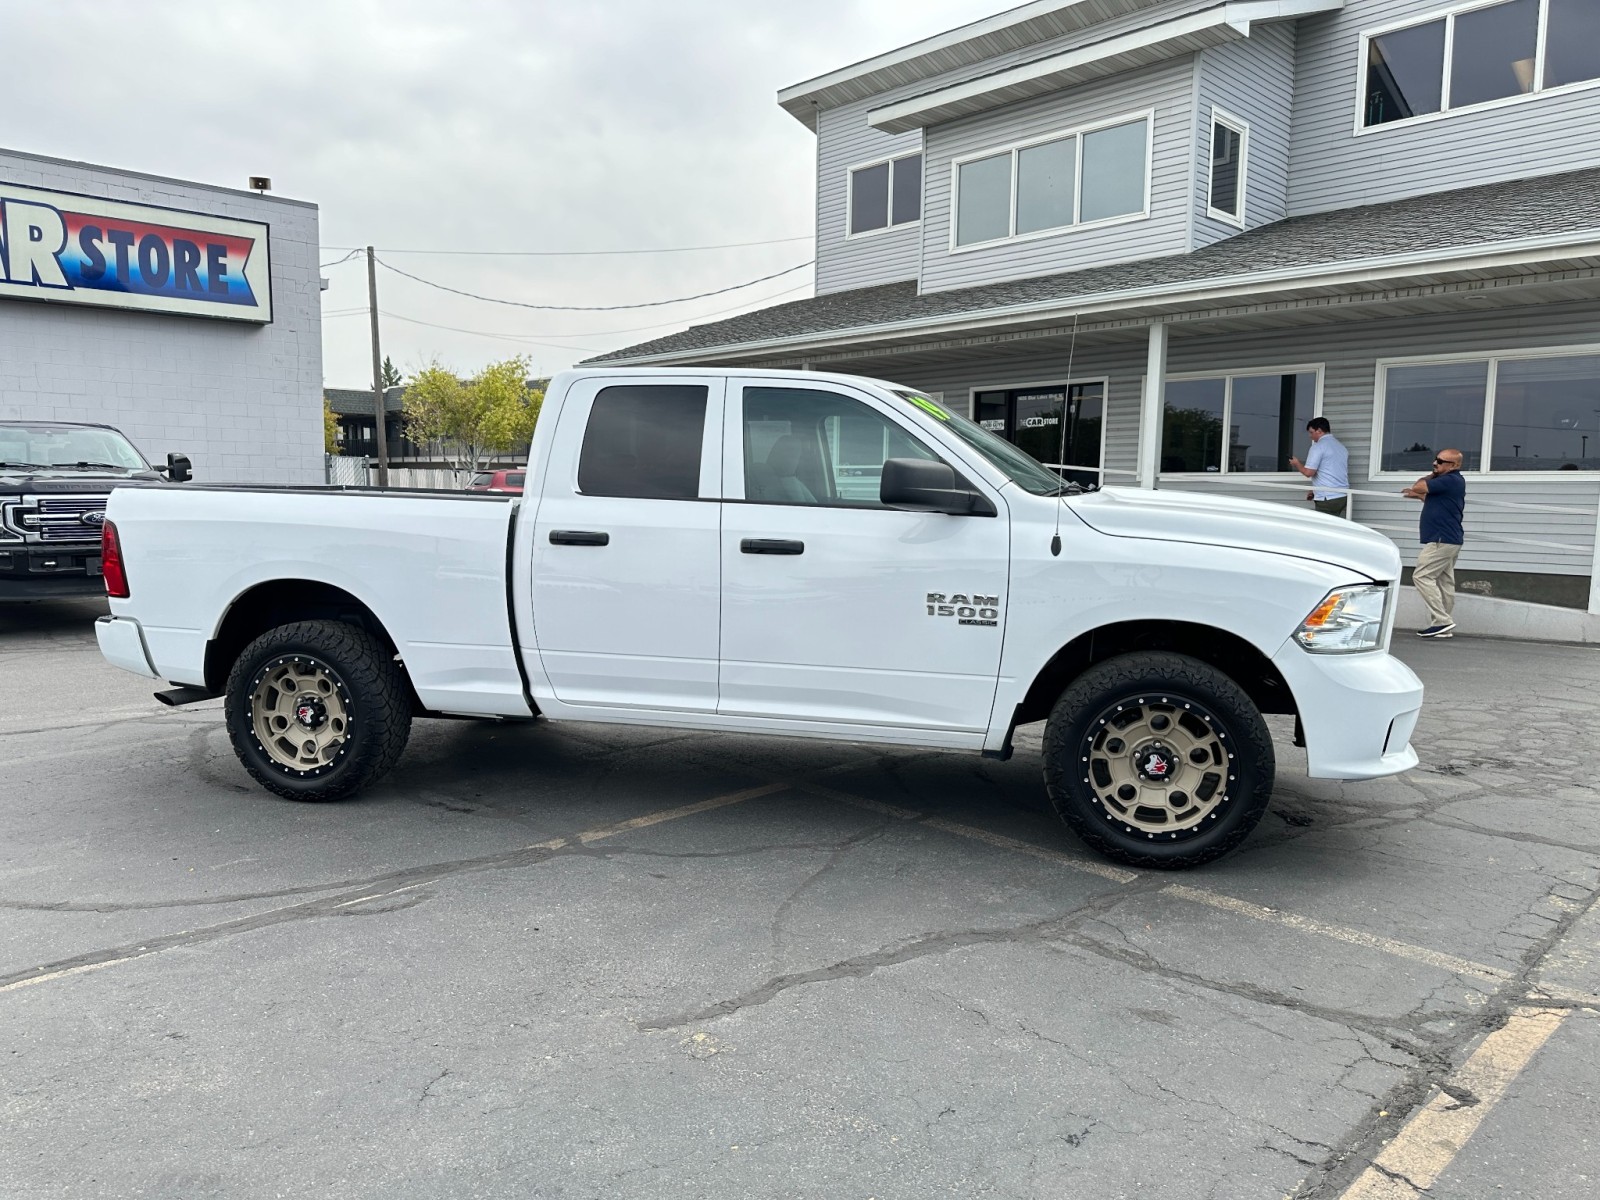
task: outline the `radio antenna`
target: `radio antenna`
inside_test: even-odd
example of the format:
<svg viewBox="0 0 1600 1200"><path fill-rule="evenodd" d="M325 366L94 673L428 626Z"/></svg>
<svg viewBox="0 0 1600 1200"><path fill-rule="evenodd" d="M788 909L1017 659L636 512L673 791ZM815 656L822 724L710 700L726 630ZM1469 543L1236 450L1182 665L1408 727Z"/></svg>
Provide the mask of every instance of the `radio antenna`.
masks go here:
<svg viewBox="0 0 1600 1200"><path fill-rule="evenodd" d="M1062 485L1056 496L1057 501L1055 530L1051 543L1051 556L1059 556L1061 549L1060 524L1061 496L1065 494L1066 483L1064 458L1067 435L1067 422L1071 396L1076 339L1078 328L1079 315L1075 312L1069 346L1069 359L1067 376L1060 413L1060 433L1057 470L1061 473Z"/></svg>

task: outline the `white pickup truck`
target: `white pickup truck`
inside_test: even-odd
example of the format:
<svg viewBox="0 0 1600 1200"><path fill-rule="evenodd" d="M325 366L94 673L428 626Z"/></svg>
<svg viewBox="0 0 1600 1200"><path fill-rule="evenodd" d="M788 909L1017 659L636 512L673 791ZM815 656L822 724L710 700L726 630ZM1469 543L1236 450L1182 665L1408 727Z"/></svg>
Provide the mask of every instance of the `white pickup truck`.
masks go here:
<svg viewBox="0 0 1600 1200"><path fill-rule="evenodd" d="M1254 502L1115 488L1079 493L1024 453L925 395L885 382L812 372L611 369L566 371L552 380L534 441L525 496L193 486L117 490L111 498L102 549L111 611L96 627L103 655L118 667L178 685L168 704L221 695L230 739L244 767L269 791L307 801L346 797L384 774L402 753L415 715L610 722L892 744L1008 756L1016 726L1045 719L1044 781L1057 812L1082 839L1112 858L1139 866L1184 867L1215 859L1239 843L1263 815L1274 783L1275 753L1262 713L1294 714L1312 777L1362 780L1410 769L1422 685L1389 651L1401 561L1387 538L1345 521Z"/></svg>

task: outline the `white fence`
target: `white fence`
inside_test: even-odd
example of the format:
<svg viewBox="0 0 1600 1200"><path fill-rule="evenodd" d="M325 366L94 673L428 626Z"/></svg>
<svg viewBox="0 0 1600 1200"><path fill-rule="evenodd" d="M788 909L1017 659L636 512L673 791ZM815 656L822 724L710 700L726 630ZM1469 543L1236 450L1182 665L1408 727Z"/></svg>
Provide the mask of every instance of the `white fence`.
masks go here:
<svg viewBox="0 0 1600 1200"><path fill-rule="evenodd" d="M448 468L390 465L388 472L388 487L400 489L413 488L444 490L459 490L464 487L466 476L458 476ZM326 459L326 482L333 486L378 486L377 464L369 457L328 455Z"/></svg>

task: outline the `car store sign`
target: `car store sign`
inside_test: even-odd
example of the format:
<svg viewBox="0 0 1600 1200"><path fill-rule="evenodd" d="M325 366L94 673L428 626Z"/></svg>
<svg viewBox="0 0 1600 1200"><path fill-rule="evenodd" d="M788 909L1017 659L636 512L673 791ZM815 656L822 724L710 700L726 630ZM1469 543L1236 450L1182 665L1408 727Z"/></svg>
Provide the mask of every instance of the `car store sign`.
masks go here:
<svg viewBox="0 0 1600 1200"><path fill-rule="evenodd" d="M261 322L272 320L267 224L60 192L39 190L0 182L0 297Z"/></svg>

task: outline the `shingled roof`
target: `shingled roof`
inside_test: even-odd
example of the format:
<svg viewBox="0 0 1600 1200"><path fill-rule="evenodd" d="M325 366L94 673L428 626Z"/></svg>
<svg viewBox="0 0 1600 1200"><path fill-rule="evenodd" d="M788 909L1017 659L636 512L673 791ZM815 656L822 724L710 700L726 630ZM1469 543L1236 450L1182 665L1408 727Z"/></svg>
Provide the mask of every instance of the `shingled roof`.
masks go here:
<svg viewBox="0 0 1600 1200"><path fill-rule="evenodd" d="M368 417L373 415L374 407L373 391L369 389L324 389L324 394L335 415L356 415ZM385 413L401 413L405 389L402 385L385 389Z"/></svg>
<svg viewBox="0 0 1600 1200"><path fill-rule="evenodd" d="M771 340L854 333L923 319L975 317L1018 306L1117 293L1135 301L1141 291L1187 284L1245 283L1291 270L1333 270L1375 259L1416 257L1419 261L1453 249L1479 249L1544 237L1600 235L1600 169L1588 169L1289 218L1257 228L1196 251L985 285L920 294L914 280L833 293L765 308L601 355L587 362L621 362L664 355L722 351Z"/></svg>

